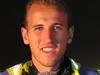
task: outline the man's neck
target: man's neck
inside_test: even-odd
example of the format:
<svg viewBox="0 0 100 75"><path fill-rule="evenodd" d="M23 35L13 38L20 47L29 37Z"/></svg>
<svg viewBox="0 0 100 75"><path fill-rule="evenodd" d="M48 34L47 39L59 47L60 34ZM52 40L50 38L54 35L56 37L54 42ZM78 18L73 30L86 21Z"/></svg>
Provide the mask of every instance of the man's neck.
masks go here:
<svg viewBox="0 0 100 75"><path fill-rule="evenodd" d="M56 66L50 67L46 67L37 62L35 59L32 59L32 62L38 71L39 72L49 72L58 70L60 65L60 61ZM34 61L33 62L33 60L34 60Z"/></svg>
<svg viewBox="0 0 100 75"><path fill-rule="evenodd" d="M42 73L40 72L49 72L58 70L59 64L55 65L57 66L51 67L45 67L40 65L40 63L37 67L36 64L34 64L34 65L38 71L38 72Z"/></svg>

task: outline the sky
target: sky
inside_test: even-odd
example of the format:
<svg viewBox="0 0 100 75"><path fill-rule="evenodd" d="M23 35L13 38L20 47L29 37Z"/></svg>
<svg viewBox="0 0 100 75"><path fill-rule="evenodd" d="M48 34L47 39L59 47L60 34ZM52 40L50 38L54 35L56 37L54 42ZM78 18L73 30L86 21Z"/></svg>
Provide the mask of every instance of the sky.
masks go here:
<svg viewBox="0 0 100 75"><path fill-rule="evenodd" d="M100 4L99 0L93 0L95 1L89 0L73 0L71 1L72 13L74 23L73 24L75 25L75 29L73 41L71 45L70 44L69 52L69 56L73 58L76 61L80 63L84 66L94 68L100 68L100 7L99 9L100 5L98 4ZM21 38L20 31L20 26L23 17L21 16L24 14L20 13L24 10L22 10L23 6L23 1L25 0L6 0L1 2L0 3L0 38L0 68L1 70L18 63L28 59L26 56L28 56L30 54L23 43Z"/></svg>

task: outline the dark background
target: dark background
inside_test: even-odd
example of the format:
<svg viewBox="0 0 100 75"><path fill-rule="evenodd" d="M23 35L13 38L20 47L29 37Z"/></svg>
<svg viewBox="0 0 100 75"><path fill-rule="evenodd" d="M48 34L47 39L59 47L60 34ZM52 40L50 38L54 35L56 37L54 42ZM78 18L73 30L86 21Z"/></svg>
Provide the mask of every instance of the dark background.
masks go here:
<svg viewBox="0 0 100 75"><path fill-rule="evenodd" d="M72 10L72 14L75 26L75 33L74 37L73 42L70 49L69 55L84 66L94 68L100 68L100 4L99 0L76 0L71 1L69 0L71 3ZM23 10L23 5L25 0L3 0L5 1L0 1L0 70L3 70L8 67L28 59L29 54L28 50L26 50L24 45L23 44L20 33L20 25L22 21Z"/></svg>

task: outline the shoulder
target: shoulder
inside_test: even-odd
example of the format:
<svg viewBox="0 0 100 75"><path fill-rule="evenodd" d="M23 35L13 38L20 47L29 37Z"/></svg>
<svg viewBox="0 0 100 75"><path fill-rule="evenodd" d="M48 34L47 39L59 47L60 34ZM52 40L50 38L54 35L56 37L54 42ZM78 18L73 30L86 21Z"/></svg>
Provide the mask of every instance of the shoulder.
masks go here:
<svg viewBox="0 0 100 75"><path fill-rule="evenodd" d="M100 73L99 73L94 70L84 67L80 67L80 71L79 69L80 73L80 75L100 75Z"/></svg>
<svg viewBox="0 0 100 75"><path fill-rule="evenodd" d="M26 61L28 62L18 64L11 67L7 68L4 72L0 73L0 75L21 75L23 71L23 69L27 72L30 65L31 65L31 61Z"/></svg>
<svg viewBox="0 0 100 75"><path fill-rule="evenodd" d="M9 75L7 71L3 71L5 72L0 73L0 75Z"/></svg>
<svg viewBox="0 0 100 75"><path fill-rule="evenodd" d="M74 75L100 75L100 73L95 70L92 70L92 69L81 66L80 64L76 62L72 59L70 58L72 68L74 72Z"/></svg>
<svg viewBox="0 0 100 75"><path fill-rule="evenodd" d="M5 71L0 74L1 75L15 75L15 71L17 74L19 70L20 72L22 68L22 64L18 64L16 65L15 65L6 69Z"/></svg>

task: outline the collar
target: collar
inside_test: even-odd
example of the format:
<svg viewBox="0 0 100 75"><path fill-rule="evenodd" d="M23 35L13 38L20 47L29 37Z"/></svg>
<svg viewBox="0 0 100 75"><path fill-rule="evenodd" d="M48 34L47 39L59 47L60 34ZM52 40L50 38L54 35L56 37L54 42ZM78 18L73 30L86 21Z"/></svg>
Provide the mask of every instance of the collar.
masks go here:
<svg viewBox="0 0 100 75"><path fill-rule="evenodd" d="M41 72L43 73L38 72L38 71L35 66L34 63L33 65L31 61L30 61L26 63L28 67L26 68L28 69L24 69L24 72L28 73L30 75L63 75L67 73L69 75L73 72L70 59L68 57L64 57L64 59L60 64L59 68L57 70L49 72Z"/></svg>

